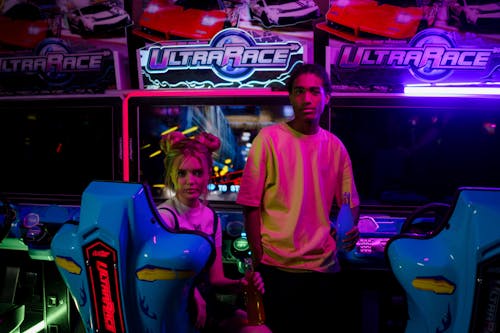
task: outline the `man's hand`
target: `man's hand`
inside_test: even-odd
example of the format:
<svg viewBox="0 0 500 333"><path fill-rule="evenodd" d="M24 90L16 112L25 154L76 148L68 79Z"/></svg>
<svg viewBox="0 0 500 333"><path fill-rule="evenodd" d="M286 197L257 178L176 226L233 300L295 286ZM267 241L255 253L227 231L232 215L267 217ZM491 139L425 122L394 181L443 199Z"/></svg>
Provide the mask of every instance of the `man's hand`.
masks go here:
<svg viewBox="0 0 500 333"><path fill-rule="evenodd" d="M353 228L346 233L346 238L344 238L342 246L342 249L348 252L349 251L353 250L356 246L356 244L359 239L360 234L357 226L353 226Z"/></svg>

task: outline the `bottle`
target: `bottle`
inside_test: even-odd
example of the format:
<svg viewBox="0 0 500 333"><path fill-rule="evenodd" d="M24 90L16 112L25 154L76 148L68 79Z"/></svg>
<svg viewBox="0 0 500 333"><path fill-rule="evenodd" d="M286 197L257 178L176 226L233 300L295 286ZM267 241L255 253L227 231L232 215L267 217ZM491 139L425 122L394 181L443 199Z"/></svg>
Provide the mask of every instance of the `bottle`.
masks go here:
<svg viewBox="0 0 500 333"><path fill-rule="evenodd" d="M253 262L251 258L245 258L244 261L245 271L245 275L249 283L246 287L246 306L249 326L255 326L264 325L265 319L264 305L263 304L262 295L255 286L251 277L254 272Z"/></svg>
<svg viewBox="0 0 500 333"><path fill-rule="evenodd" d="M346 250L343 247L343 242L346 237L346 233L352 229L354 225L354 218L350 206L350 193L346 192L343 196L343 201L341 207L337 216L336 228L337 234L337 250L339 254L345 254Z"/></svg>

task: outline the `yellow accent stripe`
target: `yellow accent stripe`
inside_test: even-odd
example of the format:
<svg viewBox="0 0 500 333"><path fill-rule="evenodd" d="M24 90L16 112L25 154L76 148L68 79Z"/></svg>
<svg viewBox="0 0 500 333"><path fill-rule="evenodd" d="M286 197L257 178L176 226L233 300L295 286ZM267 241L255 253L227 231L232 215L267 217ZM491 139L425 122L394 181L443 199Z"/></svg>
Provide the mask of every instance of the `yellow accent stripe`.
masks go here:
<svg viewBox="0 0 500 333"><path fill-rule="evenodd" d="M146 268L139 270L136 274L139 280L147 281L168 280L185 279L193 277L196 274L192 271L178 271L169 269L157 268Z"/></svg>
<svg viewBox="0 0 500 333"><path fill-rule="evenodd" d="M82 270L80 266L73 261L62 257L57 256L56 255L55 260L56 265L65 270L73 274L75 274L80 275Z"/></svg>
<svg viewBox="0 0 500 333"><path fill-rule="evenodd" d="M438 294L451 294L455 291L455 286L449 282L443 279L429 278L417 278L412 281L413 287L420 290L428 291L432 291Z"/></svg>

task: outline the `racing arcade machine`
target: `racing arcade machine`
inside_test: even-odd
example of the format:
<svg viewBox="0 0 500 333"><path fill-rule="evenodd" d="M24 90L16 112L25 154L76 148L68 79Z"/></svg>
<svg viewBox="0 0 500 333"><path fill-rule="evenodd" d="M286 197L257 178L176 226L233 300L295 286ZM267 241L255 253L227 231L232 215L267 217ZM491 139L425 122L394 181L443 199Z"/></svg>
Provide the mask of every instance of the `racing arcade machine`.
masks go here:
<svg viewBox="0 0 500 333"><path fill-rule="evenodd" d="M122 98L118 96L65 95L53 96L2 97L0 105L0 149L2 153L2 171L0 175L0 223L1 227L0 250L0 302L2 306L0 331L4 332L4 327L11 325L21 332L75 332L81 329L81 319L54 262L50 247L53 238L64 223L78 223L80 216L80 199L84 189L93 179L112 180L121 180L121 168L119 142L121 127Z"/></svg>
<svg viewBox="0 0 500 333"><path fill-rule="evenodd" d="M332 131L342 139L350 152L362 204L359 225L361 236L356 249L350 253L344 267L365 271L362 278L353 273L353 281L366 288L364 304L372 304L371 310L380 311L370 323L382 332L459 332L466 331L464 319L457 320L457 313L469 319L471 315L465 308L470 309L494 294L494 264L486 259L494 256L500 235L494 221L494 197L500 184L500 157L496 152L500 150L498 99L496 95L412 96L400 94L373 94L366 98L347 94L333 98ZM482 296L470 297L473 289L470 278L474 275L488 281L481 290ZM456 206L473 205L464 211L455 209L452 219L442 225L456 201ZM441 303L446 299L450 307L450 314L455 318L447 318ZM458 289L440 293L450 285L443 277L447 277ZM482 315L489 312L480 306L473 311ZM485 191L467 191L462 189L485 187ZM387 305L376 306L388 298L392 299ZM480 328L470 326L471 332L481 332ZM461 294L460 305L453 306ZM461 188L459 201L455 194ZM389 246L389 258L385 255ZM487 234L492 238L483 238Z"/></svg>
<svg viewBox="0 0 500 333"><path fill-rule="evenodd" d="M352 288L360 292L360 305L355 311L359 313L362 332L404 332L408 318L406 292L393 273L384 252L388 241L399 234L406 220L421 207L434 202L450 205L457 189L462 186L500 187L499 169L500 165L500 139L496 126L500 120L497 108L498 99L493 96L444 96L422 97L399 94L373 94L339 93L333 95L330 112L325 112L322 124L341 138L350 152L362 205L359 226L361 237L356 247L342 262L352 276ZM275 122L284 121L293 115L286 92L267 89L178 89L167 91L144 91L131 93L124 102L124 113L128 114L128 133L124 136L129 144L130 164L124 166L123 172L130 180L150 184L154 201L159 202L165 198L163 166L158 144L162 133L177 129L186 133L204 130L218 135L222 141L222 148L216 157L208 200L221 216L223 231L223 252L226 274L237 275L241 273L241 259L248 254L242 212L234 202L239 188L239 180L252 139L261 128ZM424 221L428 228L434 228L436 216L430 216ZM464 158L463 151L468 151L468 158ZM475 110L479 104L482 110Z"/></svg>

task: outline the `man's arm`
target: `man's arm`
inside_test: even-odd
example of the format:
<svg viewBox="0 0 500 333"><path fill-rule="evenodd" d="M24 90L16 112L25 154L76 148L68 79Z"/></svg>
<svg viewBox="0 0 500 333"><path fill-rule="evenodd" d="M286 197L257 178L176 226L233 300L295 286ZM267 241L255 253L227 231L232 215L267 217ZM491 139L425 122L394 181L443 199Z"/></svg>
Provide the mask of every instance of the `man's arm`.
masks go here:
<svg viewBox="0 0 500 333"><path fill-rule="evenodd" d="M255 265L259 264L262 258L263 252L261 238L261 224L260 209L259 207L243 206L243 212L245 220L245 229L249 243L252 253L252 257Z"/></svg>

